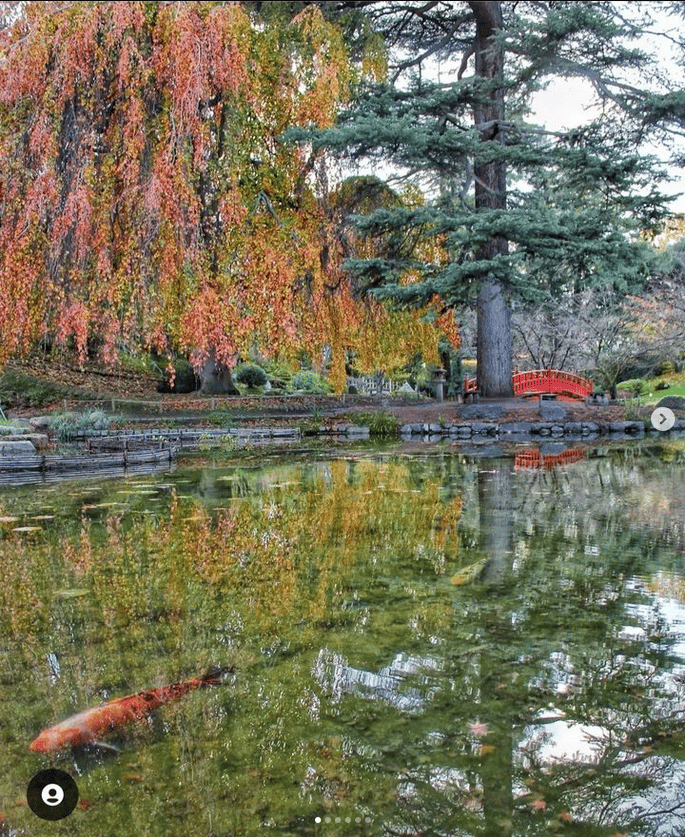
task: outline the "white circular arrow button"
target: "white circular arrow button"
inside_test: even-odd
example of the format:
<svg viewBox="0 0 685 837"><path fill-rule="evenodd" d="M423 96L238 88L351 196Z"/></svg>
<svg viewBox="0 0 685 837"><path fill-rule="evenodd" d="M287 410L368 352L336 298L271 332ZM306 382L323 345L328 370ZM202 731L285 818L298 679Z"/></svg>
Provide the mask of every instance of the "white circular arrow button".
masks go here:
<svg viewBox="0 0 685 837"><path fill-rule="evenodd" d="M675 416L672 410L667 407L658 407L651 413L651 421L654 428L660 431L668 431L674 426L675 420Z"/></svg>

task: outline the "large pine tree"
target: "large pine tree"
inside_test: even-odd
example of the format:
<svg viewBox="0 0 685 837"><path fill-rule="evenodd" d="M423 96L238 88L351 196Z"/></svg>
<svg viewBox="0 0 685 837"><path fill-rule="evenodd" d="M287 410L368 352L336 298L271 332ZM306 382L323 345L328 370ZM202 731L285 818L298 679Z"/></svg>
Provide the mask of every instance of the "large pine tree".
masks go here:
<svg viewBox="0 0 685 837"><path fill-rule="evenodd" d="M333 129L292 135L341 152L359 161L386 162L395 175L416 179L433 198L427 207L381 210L358 220L361 230L378 235L382 233L433 235L437 245L430 258L365 259L349 262L375 296L415 305L439 297L446 306L475 302L478 315L478 375L482 393L488 397L511 394L511 334L509 320L512 301L565 291L559 276L570 276L574 287L611 284L619 290L633 286L646 273L647 253L639 231L654 227L667 210L657 187L662 174L656 160L640 152L642 142L660 125L680 113L682 97L659 78L657 60L636 47L640 33L650 25L648 6L607 2L411 2L399 4L356 2L319 5L345 21L351 38L380 32L388 48L391 65L386 83L369 86ZM603 108L592 121L564 132L551 132L525 121L530 96L551 78L581 77L590 81ZM429 67L437 58L441 61L439 82Z"/></svg>

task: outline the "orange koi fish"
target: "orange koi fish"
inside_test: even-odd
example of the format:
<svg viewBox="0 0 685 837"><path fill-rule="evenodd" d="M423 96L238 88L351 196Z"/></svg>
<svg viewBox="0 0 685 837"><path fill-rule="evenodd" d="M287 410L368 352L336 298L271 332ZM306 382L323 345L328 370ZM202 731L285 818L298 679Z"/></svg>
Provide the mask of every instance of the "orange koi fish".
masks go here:
<svg viewBox="0 0 685 837"><path fill-rule="evenodd" d="M162 705L178 699L188 692L197 689L220 683L223 675L234 671L234 666L220 670L214 669L199 677L179 682L156 689L146 690L110 701L99 706L80 712L41 732L31 744L30 749L35 752L49 753L67 747L74 747L99 741L103 736L117 729L142 721L152 712Z"/></svg>

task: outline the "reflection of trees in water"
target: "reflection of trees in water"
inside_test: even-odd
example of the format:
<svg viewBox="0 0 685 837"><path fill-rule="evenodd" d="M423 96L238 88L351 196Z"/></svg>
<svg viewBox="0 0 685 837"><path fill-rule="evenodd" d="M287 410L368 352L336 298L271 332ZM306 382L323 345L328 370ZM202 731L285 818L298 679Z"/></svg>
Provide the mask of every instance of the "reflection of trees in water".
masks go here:
<svg viewBox="0 0 685 837"><path fill-rule="evenodd" d="M651 834L677 833L681 801L674 789L679 763L664 756L662 736L680 696L677 682L662 675L671 668L667 627L645 614L646 633L640 641L620 634L631 608L651 604L646 590L625 581L662 563L663 540L642 525L640 497L666 493L664 473L615 456L593 458L585 465L532 475L514 473L511 460L467 462L446 455L432 460L335 462L307 474L303 494L282 485L299 478L263 480L249 516L240 524L242 544L266 528L297 553L297 543L323 552L316 578L317 611L340 650L330 652L331 681L322 678L315 704L326 729L341 732L339 745L324 737L309 752L307 783L336 804L359 797L387 833L549 834L550 823L576 822L585 829L606 828ZM488 560L479 579L471 585L446 591L441 573L450 576L450 563L473 564L484 555ZM282 613L298 611L303 591L297 560L288 565L289 584L280 584ZM578 731L598 737L590 760L591 741L577 736L578 757L554 763L560 737ZM298 747L281 725L275 748ZM265 559L264 550L249 574L257 589ZM285 709L275 697L266 714L275 724ZM540 714L552 712L557 725L551 741L539 735L554 728Z"/></svg>
<svg viewBox="0 0 685 837"><path fill-rule="evenodd" d="M585 747L573 758L571 753L562 761L542 763L535 752L542 738L533 739L523 751L526 783L559 810L572 812L574 821L603 829L620 829L625 833L676 837L683 834L685 823L685 772L681 761L654 751L648 743L637 749L627 748L625 735L618 724L604 729L593 740L592 731L587 734ZM592 747L592 759L587 758Z"/></svg>
<svg viewBox="0 0 685 837"><path fill-rule="evenodd" d="M680 763L662 754L662 738L672 726L670 714L682 699L677 681L664 675L674 664L668 657L669 636L660 634L657 620L645 626L653 630L638 641L620 636L632 605L649 603L644 590L625 582L656 558L652 536L634 524L632 502L624 502L626 487L635 490L637 469L604 459L590 463L590 472L544 474L544 480L517 480L508 461L490 461L478 467L464 506L463 526L476 520L480 533L466 532L463 540L489 556L478 586L457 591L451 624L431 653L434 667L439 660L444 675L424 706L427 716L437 709L441 722L427 735L404 733L396 812L388 812L389 833L404 833L403 828L442 834L456 828L487 834L547 833L551 823L583 823L586 829L620 828L647 834L681 833L685 799L679 789ZM350 690L364 680L377 699L397 707L401 685L388 692L392 666L378 675L348 668ZM551 709L556 729L553 737L539 733L547 728L540 713ZM563 751L563 738L581 731L575 742L578 751ZM411 691L405 697L416 712L416 693ZM475 517L469 500L479 508Z"/></svg>
<svg viewBox="0 0 685 837"><path fill-rule="evenodd" d="M579 761L556 764L541 756L548 739L530 734L519 755L515 783L528 791L519 797L531 809L604 826L635 828L639 820L643 833L682 833L685 804L680 763L661 755L658 740L672 728L671 712L682 703L680 684L663 673L674 665L668 658L668 636L646 636L643 642L622 641L619 634L631 606L640 596L624 582L636 571L645 571L645 555L653 554L650 541L633 516L635 490L646 489L635 462L623 467L612 459L592 462L589 477L587 468L533 475L512 488L506 471L489 463L487 476L479 478L481 522L489 529L483 536L501 568L506 567L507 544L506 507L513 509L509 524L515 523L516 558L508 563L518 602L502 602L499 625L502 637L508 635L510 652L525 665L532 662L532 678L509 678L511 684L521 683L523 690L509 687L499 659L480 668L486 675L497 670L499 682L495 692L510 691L513 704L526 699L534 705L547 696L553 703L561 731L567 734L578 723L601 737L579 744ZM512 705L505 702L494 715L499 716L499 738L503 746ZM673 481L654 473L658 493L673 494ZM497 709L493 693L484 686L479 699ZM598 556L580 549L587 542L601 544ZM503 785L508 782L508 763L496 774ZM487 794L483 794L484 816L488 826ZM594 757L586 761L594 742ZM521 725L513 737L521 739Z"/></svg>
<svg viewBox="0 0 685 837"><path fill-rule="evenodd" d="M584 526L585 534L589 537L619 534L622 528L634 535L657 537L657 544L682 550L685 546L685 471L681 457L663 459L655 454L656 448L639 449L639 457L634 448L591 451L588 462L549 472L543 471L519 474L525 486L520 495L519 519L533 520L537 518L537 508L545 509L542 524L559 515L573 535L578 526Z"/></svg>
<svg viewBox="0 0 685 837"><path fill-rule="evenodd" d="M218 691L201 696L197 716L180 715L174 732L208 818L219 822L228 815L256 830L265 821L307 834L302 812L346 804L373 815L373 834L546 835L573 819L585 835L639 832L661 836L681 827L679 717L670 715L683 701L671 617L658 606L655 572L667 568L678 579L676 556L664 535L676 493L685 494L680 469L612 454L551 472L515 472L512 459L471 460L445 453L425 458L378 457L219 472L203 471L199 500L177 499L168 515L108 522L104 541L87 528L70 544L0 542L0 636L25 634L26 664L34 683L44 683L36 668L54 648L61 654L63 679L53 687L36 685L27 704L69 714L75 695L106 683L120 693L237 653L240 661L236 695ZM657 504L668 498L656 529L644 525L648 496ZM487 558L479 576L457 587L449 582L460 569L479 566ZM78 586L90 590L89 598L56 599L54 591ZM150 776L168 774L151 758ZM575 746L588 761L572 758Z"/></svg>

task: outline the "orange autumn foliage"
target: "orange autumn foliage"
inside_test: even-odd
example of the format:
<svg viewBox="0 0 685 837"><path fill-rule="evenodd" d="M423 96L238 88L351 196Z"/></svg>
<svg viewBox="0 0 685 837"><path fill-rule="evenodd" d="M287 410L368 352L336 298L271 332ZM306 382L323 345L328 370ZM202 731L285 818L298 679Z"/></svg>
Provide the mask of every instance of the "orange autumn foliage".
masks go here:
<svg viewBox="0 0 685 837"><path fill-rule="evenodd" d="M388 329L429 353L436 342L437 328L404 314L395 316L362 301L342 269L342 256L334 248L337 232L316 176L322 156L279 140L291 124L329 126L348 97L355 73L339 30L310 5L286 27L257 24L239 3L60 3L40 2L21 5L21 15L1 33L0 58L0 362L29 351L40 338L72 343L83 360L91 343L99 343L104 360L111 363L119 349L188 353L198 367L211 352L227 365L255 346L264 354L288 357L302 350L319 357L324 344L332 347L332 378L339 389L344 382L345 350L356 347L380 367L385 344L391 343L394 355L403 339L387 340Z"/></svg>

